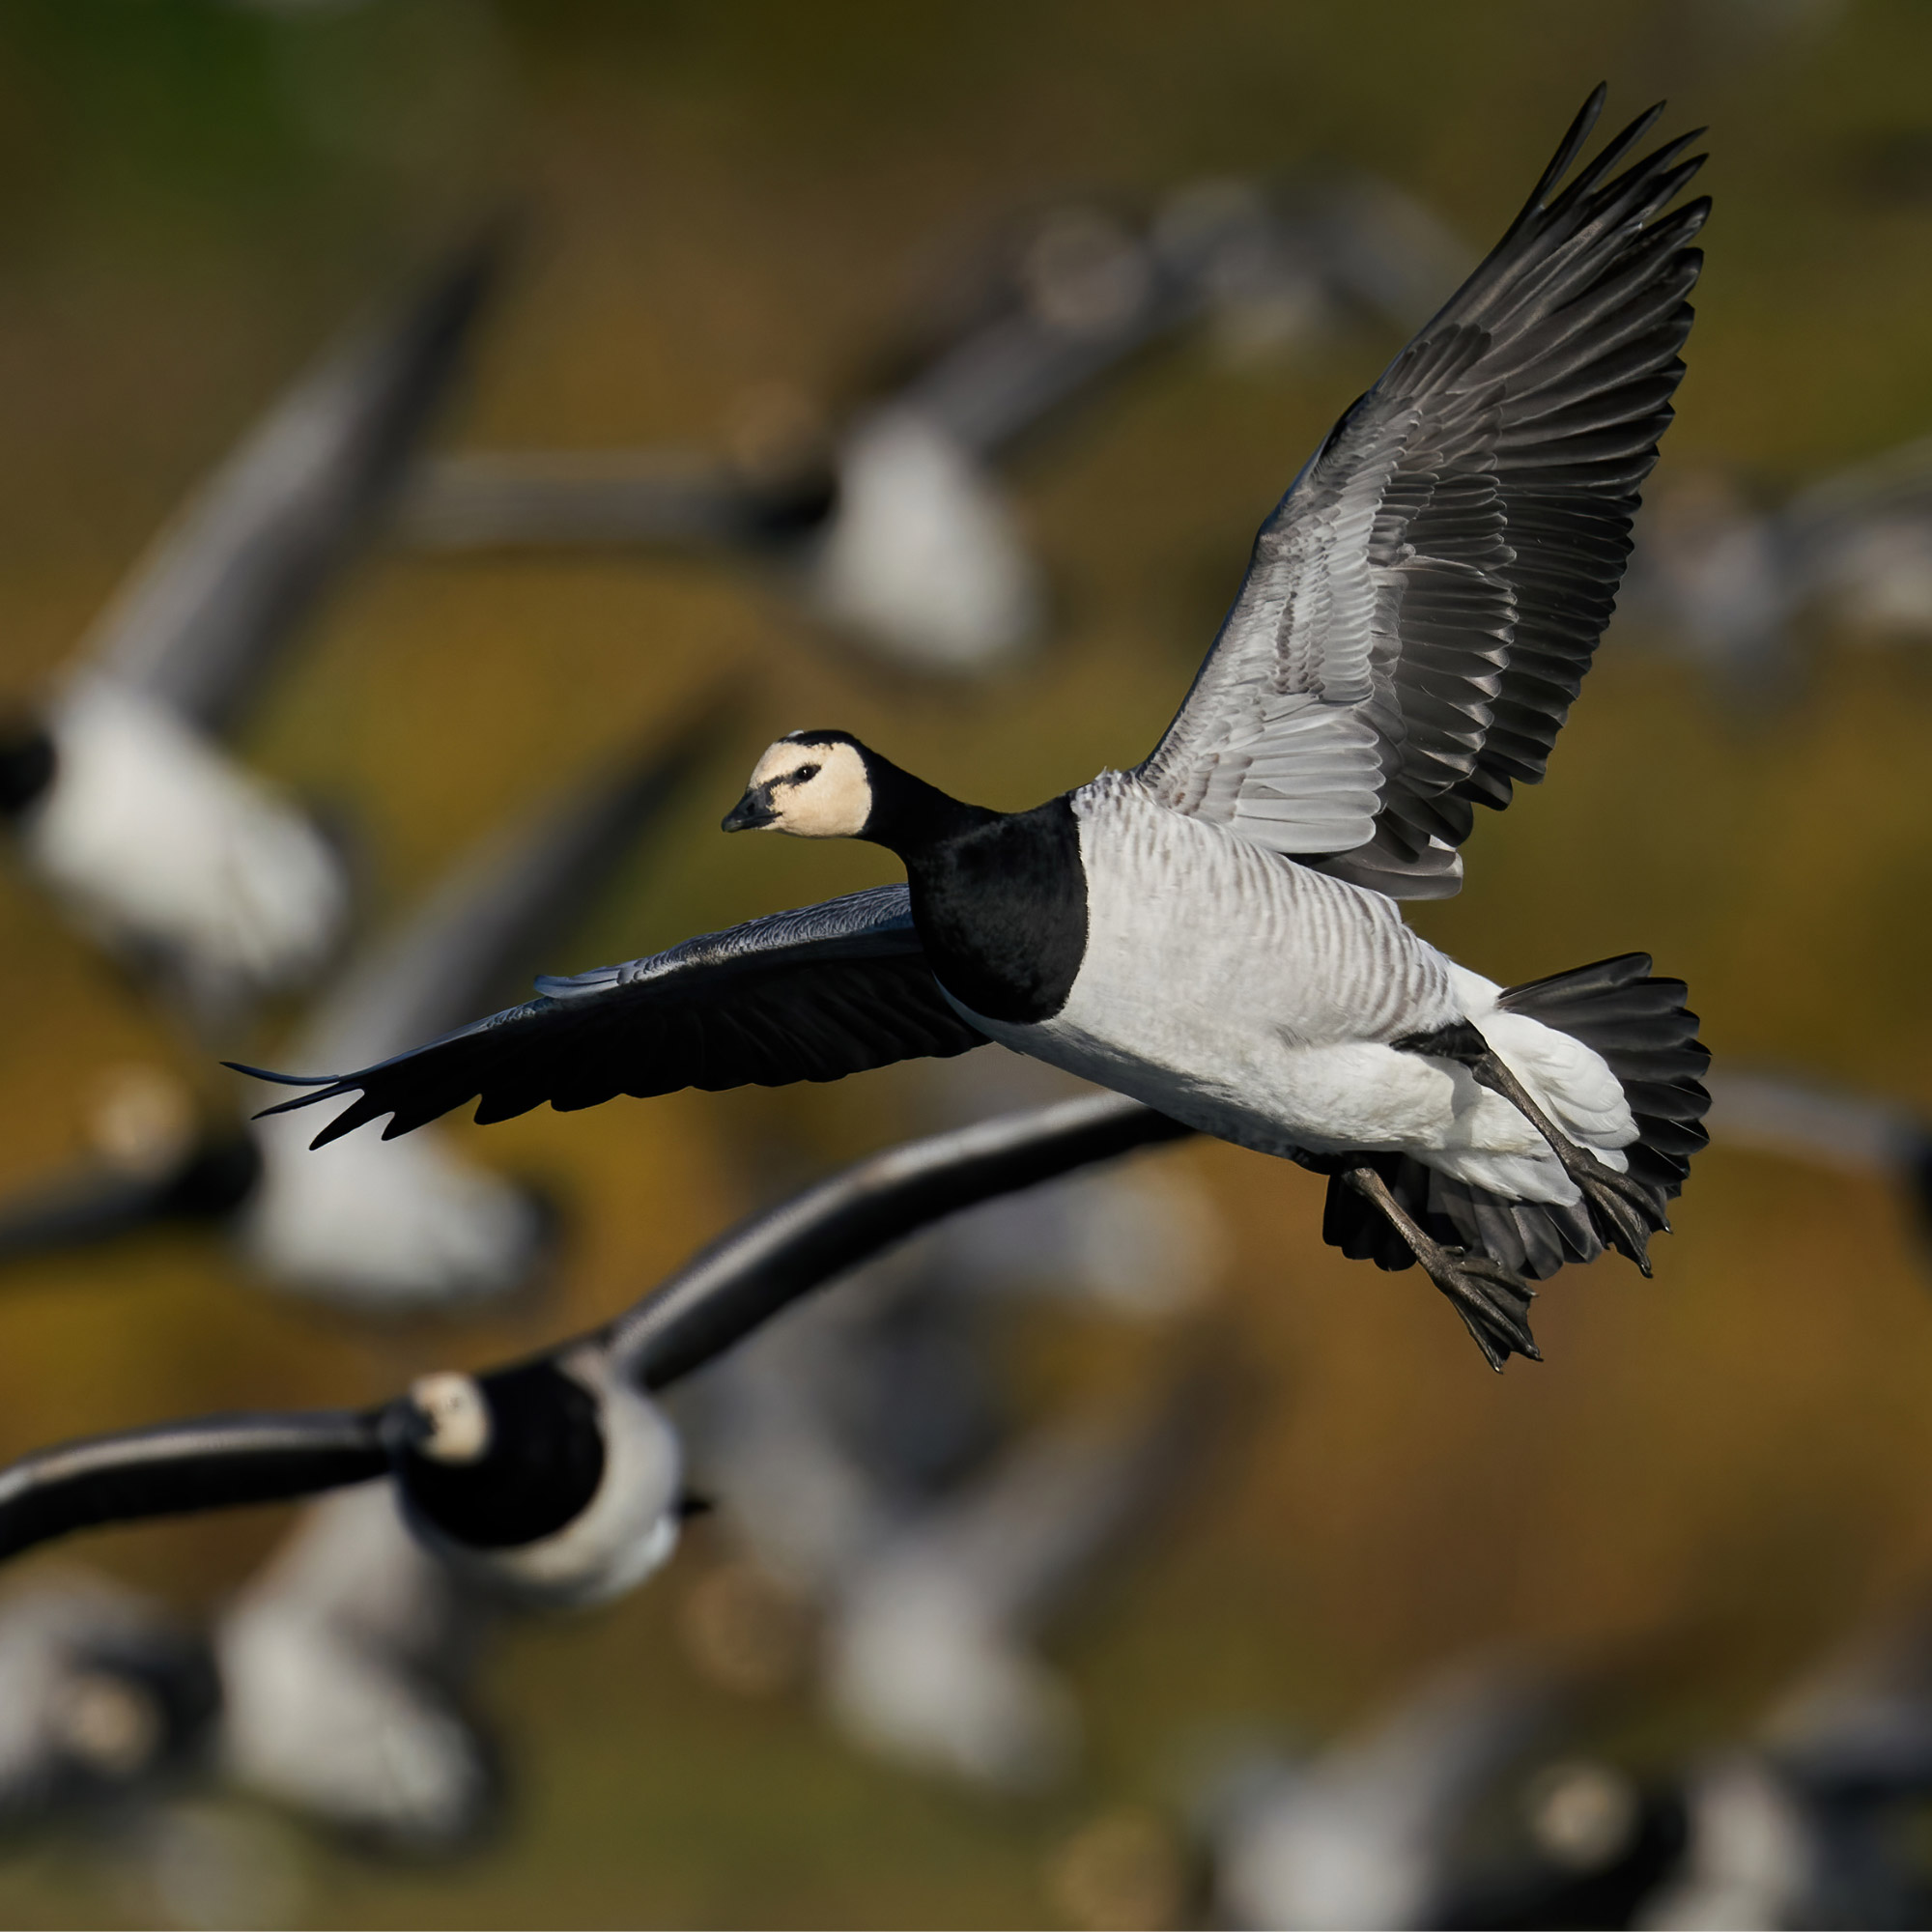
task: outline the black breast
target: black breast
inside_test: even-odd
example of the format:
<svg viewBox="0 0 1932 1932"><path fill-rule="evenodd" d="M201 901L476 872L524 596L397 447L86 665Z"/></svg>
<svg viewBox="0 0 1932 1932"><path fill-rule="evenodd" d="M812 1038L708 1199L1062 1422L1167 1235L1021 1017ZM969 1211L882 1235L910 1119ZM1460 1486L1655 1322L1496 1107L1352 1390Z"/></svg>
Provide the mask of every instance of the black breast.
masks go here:
<svg viewBox="0 0 1932 1932"><path fill-rule="evenodd" d="M1075 814L1065 795L1028 812L998 816L932 847L908 867L914 920L935 974L947 991L977 1014L1010 1023L1037 1023L1052 1018L1065 1006L1086 951L1087 896Z"/></svg>
<svg viewBox="0 0 1932 1932"><path fill-rule="evenodd" d="M568 1525L588 1506L603 1478L605 1452L596 1400L578 1380L546 1361L481 1378L493 1422L489 1452L473 1463L451 1465L407 1451L399 1461L398 1477L409 1499L420 1516L456 1541L482 1548L509 1548L535 1542Z"/></svg>

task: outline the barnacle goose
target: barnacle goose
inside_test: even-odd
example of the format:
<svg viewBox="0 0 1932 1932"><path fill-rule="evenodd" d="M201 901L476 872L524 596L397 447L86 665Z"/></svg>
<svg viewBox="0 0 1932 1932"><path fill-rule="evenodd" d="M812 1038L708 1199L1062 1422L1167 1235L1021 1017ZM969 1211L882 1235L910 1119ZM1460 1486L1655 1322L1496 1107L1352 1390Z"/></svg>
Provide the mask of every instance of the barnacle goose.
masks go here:
<svg viewBox="0 0 1932 1932"><path fill-rule="evenodd" d="M203 1017L220 1017L242 996L301 982L325 964L349 909L341 855L293 804L235 761L220 744L314 606L376 528L419 441L450 389L494 275L495 235L468 243L395 311L355 332L304 376L162 532L40 708L0 722L0 817L12 823L26 866L92 936L157 974Z"/></svg>
<svg viewBox="0 0 1932 1932"><path fill-rule="evenodd" d="M484 1643L497 1621L494 1605L461 1583L405 1524L393 1485L380 1480L336 1491L306 1509L266 1565L223 1607L211 1632L223 1690L218 1765L230 1784L367 1841L404 1852L442 1851L476 1841L500 1814L503 1770L493 1739L469 1709L468 1694Z"/></svg>
<svg viewBox="0 0 1932 1932"><path fill-rule="evenodd" d="M348 1141L317 1159L286 1120L198 1119L185 1086L158 1068L129 1067L111 1079L93 1112L94 1157L0 1205L0 1264L60 1249L106 1243L161 1222L220 1228L253 1276L278 1289L354 1308L387 1313L459 1306L527 1283L551 1254L560 1220L543 1192L470 1163L440 1136L422 1136L398 1162L393 1149ZM661 730L530 812L484 836L409 913L355 952L308 1015L299 1051L324 1059L379 1056L450 1025L526 979L541 950L581 916L713 747L724 713L715 698L666 737Z"/></svg>
<svg viewBox="0 0 1932 1932"><path fill-rule="evenodd" d="M774 386L748 397L722 456L659 447L612 451L467 451L424 464L405 497L400 522L404 538L435 553L628 551L741 559L810 617L900 668L926 674L980 674L1009 666L1038 635L1046 602L1037 568L1001 486L1000 462L1149 349L1207 321L1233 345L1264 345L1343 310L1397 311L1406 326L1427 313L1409 300L1416 273L1454 249L1427 213L1377 182L1346 176L1271 197L1248 183L1200 182L1167 195L1143 223L1094 202L1061 203L1017 225L918 340L880 359L877 381L840 422L826 422L806 396Z"/></svg>
<svg viewBox="0 0 1932 1932"><path fill-rule="evenodd" d="M880 1153L743 1225L605 1327L525 1361L477 1375L440 1373L419 1378L405 1395L369 1410L222 1415L78 1441L32 1455L0 1471L0 1558L90 1525L302 1496L390 1475L412 1528L465 1578L514 1603L567 1605L601 1601L633 1586L670 1556L686 1508L679 1440L651 1396L701 1367L794 1300L932 1221L964 1208L1132 1150L1186 1135L1187 1128L1121 1095L1098 1095L976 1125Z"/></svg>
<svg viewBox="0 0 1932 1932"><path fill-rule="evenodd" d="M78 1815L116 1814L198 1767L209 1754L223 1700L216 1666L203 1634L178 1624L151 1600L85 1572L53 1572L0 1599L0 1827L10 1837Z"/></svg>
<svg viewBox="0 0 1932 1932"><path fill-rule="evenodd" d="M1475 804L1505 808L1516 782L1537 782L1612 608L1640 486L1670 415L1708 201L1663 212L1700 165L1680 136L1612 176L1662 109L1641 115L1557 192L1601 111L1597 90L1504 240L1338 424L1261 531L1246 581L1180 711L1150 757L1026 811L1003 814L952 799L839 731L797 731L767 751L724 828L867 838L900 857L910 881L765 919L628 965L539 984L539 998L381 1065L337 1078L272 1076L316 1090L285 1107L355 1094L315 1145L386 1114L394 1137L480 1094L479 1122L684 1088L829 1079L912 1056L955 1054L992 1038L1145 1101L1191 1126L1329 1175L1326 1238L1387 1268L1420 1262L1492 1363L1537 1351L1526 1321L1532 1282L1614 1245L1648 1272L1647 1246L1704 1138L1703 1050L1682 988L1634 953L1507 990L1449 960L1403 923L1395 900L1453 894Z"/></svg>

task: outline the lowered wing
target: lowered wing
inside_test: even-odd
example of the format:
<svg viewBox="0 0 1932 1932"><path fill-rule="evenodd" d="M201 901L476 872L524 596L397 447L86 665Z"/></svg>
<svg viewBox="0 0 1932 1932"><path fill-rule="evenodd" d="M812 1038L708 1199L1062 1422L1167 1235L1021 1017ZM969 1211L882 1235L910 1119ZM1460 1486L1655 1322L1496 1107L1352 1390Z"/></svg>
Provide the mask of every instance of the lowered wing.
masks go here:
<svg viewBox="0 0 1932 1932"><path fill-rule="evenodd" d="M294 1498L384 1475L389 1467L377 1410L216 1416L76 1441L33 1454L0 1471L0 1559L78 1529L171 1514Z"/></svg>
<svg viewBox="0 0 1932 1932"><path fill-rule="evenodd" d="M659 955L565 979L539 980L539 997L355 1073L311 1078L236 1069L316 1090L269 1112L281 1112L351 1094L358 1096L316 1136L312 1146L323 1146L365 1122L389 1114L384 1139L408 1132L480 1095L476 1121L489 1123L524 1114L546 1100L561 1112L597 1105L621 1094L640 1098L681 1090L826 1081L910 1058L952 1057L985 1040L946 1003L923 952L903 885L878 888L690 940Z"/></svg>
<svg viewBox="0 0 1932 1932"><path fill-rule="evenodd" d="M1691 136L1668 143L1606 181L1662 111L1639 117L1550 199L1580 152L1604 102L1601 88L1577 119L1529 202L1497 248L1342 419L1262 529L1239 595L1179 716L1137 776L1164 804L1400 898L1454 893L1475 803L1506 807L1513 782L1537 782L1612 609L1639 491L1668 422L1701 255L1688 244L1708 214L1707 200L1662 213L1702 161L1678 159Z"/></svg>

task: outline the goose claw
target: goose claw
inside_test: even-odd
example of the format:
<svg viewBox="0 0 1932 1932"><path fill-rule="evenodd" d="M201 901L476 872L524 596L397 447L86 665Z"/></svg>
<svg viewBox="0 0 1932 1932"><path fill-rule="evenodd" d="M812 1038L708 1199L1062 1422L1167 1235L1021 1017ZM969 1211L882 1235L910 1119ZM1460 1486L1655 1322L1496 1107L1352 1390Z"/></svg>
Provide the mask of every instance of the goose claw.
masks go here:
<svg viewBox="0 0 1932 1932"><path fill-rule="evenodd" d="M1579 1151L1579 1160L1563 1163L1593 1211L1593 1216L1607 1243L1632 1261L1647 1279L1653 1274L1646 1248L1651 1233L1668 1231L1668 1223L1656 1205L1651 1190L1635 1179L1604 1166Z"/></svg>
<svg viewBox="0 0 1932 1932"><path fill-rule="evenodd" d="M1458 1247L1430 1244L1429 1252L1418 1252L1418 1260L1436 1287L1450 1299L1492 1369L1499 1372L1512 1352L1539 1362L1542 1358L1528 1324L1529 1308L1536 1292L1520 1276L1486 1256Z"/></svg>

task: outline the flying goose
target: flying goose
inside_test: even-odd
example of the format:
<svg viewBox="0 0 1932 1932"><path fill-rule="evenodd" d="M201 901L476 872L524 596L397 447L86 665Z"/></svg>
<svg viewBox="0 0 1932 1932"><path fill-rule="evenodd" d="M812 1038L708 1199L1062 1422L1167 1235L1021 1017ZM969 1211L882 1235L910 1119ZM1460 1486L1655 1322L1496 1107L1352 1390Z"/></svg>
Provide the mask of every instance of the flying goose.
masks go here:
<svg viewBox="0 0 1932 1932"><path fill-rule="evenodd" d="M123 1828L147 1818L155 1801L218 1781L370 1843L418 1853L469 1841L493 1815L500 1788L494 1749L459 1706L490 1608L455 1581L401 1522L391 1486L379 1481L338 1492L305 1512L279 1548L208 1626L181 1624L150 1599L83 1570L64 1568L0 1597L0 1829L12 1836L106 1813Z"/></svg>
<svg viewBox="0 0 1932 1932"><path fill-rule="evenodd" d="M540 952L585 913L642 838L661 822L716 739L723 707L715 700L679 724L668 742L659 729L464 855L418 907L355 959L304 1026L300 1050L322 1062L380 1056L451 1025L526 979ZM390 1310L459 1303L510 1291L533 1278L561 1232L554 1207L539 1190L481 1168L445 1141L424 1136L420 1157L384 1170L380 1148L349 1145L315 1158L280 1120L250 1122L263 1179L231 1223L245 1264L275 1285L345 1304Z"/></svg>
<svg viewBox="0 0 1932 1932"><path fill-rule="evenodd" d="M1646 1778L1591 1749L1591 1734L1629 1697L1621 1671L1519 1654L1471 1656L1432 1672L1383 1710L1312 1757L1287 1760L1275 1753L1236 1766L1202 1808L1222 1923L1272 1927L1483 1927L1611 1926L1652 1922L1633 1914L1675 1870L1684 1854L1688 1820L1674 1778Z"/></svg>
<svg viewBox="0 0 1932 1932"><path fill-rule="evenodd" d="M1021 653L1040 627L1045 601L1036 566L1000 488L994 465L1151 347L1210 320L1234 346L1264 345L1341 309L1395 310L1410 325L1415 262L1436 262L1453 249L1424 212L1377 184L1347 177L1272 196L1250 183L1206 182L1177 190L1138 223L1097 203L1063 203L1018 228L923 339L884 359L870 391L840 424L827 424L805 396L772 388L753 395L723 457L663 448L578 452L464 451L423 466L401 507L404 539L441 553L639 550L748 558L811 616L903 668L937 674L995 671Z"/></svg>
<svg viewBox="0 0 1932 1932"><path fill-rule="evenodd" d="M1768 1926L1906 1925L1923 1922L1932 1901L1916 1828L1932 1786L1932 1609L1921 1587L1905 1604L1893 1603L1851 1630L1780 1692L1745 1741L1690 1764L1681 1780L1690 1832L1681 1866L1650 1901L1641 1922L1660 1927L1751 1924Z"/></svg>
<svg viewBox="0 0 1932 1932"><path fill-rule="evenodd" d="M1327 1238L1388 1268L1420 1262L1493 1364L1536 1349L1526 1321L1532 1281L1614 1245L1647 1270L1647 1243L1704 1139L1703 1050L1680 982L1656 979L1636 953L1506 990L1449 960L1403 923L1395 900L1454 893L1476 802L1502 809L1516 782L1537 782L1612 606L1638 490L1670 414L1707 202L1662 213L1700 164L1677 138L1610 178L1662 110L1641 116L1561 189L1602 107L1597 91L1499 246L1345 416L1262 529L1247 579L1180 712L1149 758L1023 812L1001 813L952 799L839 731L799 730L768 749L724 828L867 838L901 859L909 880L698 938L653 958L539 984L536 1000L341 1078L270 1076L316 1090L284 1107L355 1094L314 1145L386 1114L392 1138L480 1094L479 1121L675 1090L832 1079L908 1057L958 1054L990 1038L1141 1099L1195 1128L1328 1174Z"/></svg>
<svg viewBox="0 0 1932 1932"><path fill-rule="evenodd" d="M1219 1905L1231 1924L1260 1927L1421 1927L1466 1922L1447 1915L1471 1817L1507 1773L1518 1768L1561 1726L1576 1689L1559 1671L1517 1658L1466 1658L1437 1672L1314 1757L1249 1779L1216 1825L1214 1863Z"/></svg>
<svg viewBox="0 0 1932 1932"><path fill-rule="evenodd" d="M230 1236L250 1273L277 1288L367 1311L443 1307L510 1290L532 1277L558 1233L555 1211L540 1194L464 1160L453 1147L424 1136L415 1158L392 1161L387 1151L351 1142L317 1160L282 1122L198 1118L185 1086L160 1069L133 1067L108 1082L92 1119L95 1157L0 1206L0 1264L59 1249L102 1243L160 1223L214 1226ZM611 874L675 797L712 744L720 713L715 705L683 724L666 744L661 731L540 809L487 836L453 867L421 904L359 951L310 1012L299 1050L325 1060L384 1054L450 1024L526 979L536 959L607 886Z"/></svg>
<svg viewBox="0 0 1932 1932"><path fill-rule="evenodd" d="M91 934L140 963L154 966L205 1015L218 1016L240 996L302 981L324 964L348 909L341 859L311 822L230 756L220 744L305 617L380 522L415 447L450 388L492 279L497 244L488 238L467 246L394 312L356 332L303 377L164 530L38 711L0 723L0 814L12 823L28 868Z"/></svg>
<svg viewBox="0 0 1932 1932"><path fill-rule="evenodd" d="M1038 1632L1100 1565L1159 1516L1201 1466L1210 1407L1227 1390L1195 1361L1127 1417L1080 1414L1037 1425L980 1473L883 1537L841 1576L827 1615L827 1694L833 1714L846 1733L876 1752L994 1788L1037 1791L1065 1776L1079 1749L1081 1723L1072 1690L1037 1653Z"/></svg>
<svg viewBox="0 0 1932 1932"><path fill-rule="evenodd" d="M953 1132L880 1153L742 1226L608 1325L524 1361L477 1375L440 1373L419 1378L403 1397L366 1410L228 1415L131 1431L51 1448L0 1469L0 1558L90 1525L296 1497L391 1475L412 1528L465 1579L517 1602L567 1605L600 1601L635 1585L671 1554L685 1506L680 1443L651 1396L707 1363L797 1298L926 1224L961 1208L1145 1146L1186 1135L1186 1128L1121 1095L1098 1095Z"/></svg>
<svg viewBox="0 0 1932 1932"><path fill-rule="evenodd" d="M422 1853L472 1842L497 1815L502 1782L496 1747L464 1707L482 1640L495 1622L490 1603L459 1582L404 1522L393 1485L379 1480L337 1491L305 1510L284 1542L220 1614L212 1633L223 1689L218 1765L230 1784L312 1819L394 1849Z"/></svg>
<svg viewBox="0 0 1932 1932"><path fill-rule="evenodd" d="M179 1625L149 1599L87 1573L54 1574L0 1600L0 1827L13 1833L83 1813L111 1812L201 1766L210 1752L222 1702L213 1658L202 1634Z"/></svg>

